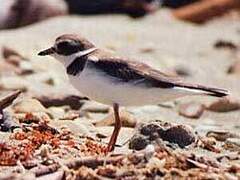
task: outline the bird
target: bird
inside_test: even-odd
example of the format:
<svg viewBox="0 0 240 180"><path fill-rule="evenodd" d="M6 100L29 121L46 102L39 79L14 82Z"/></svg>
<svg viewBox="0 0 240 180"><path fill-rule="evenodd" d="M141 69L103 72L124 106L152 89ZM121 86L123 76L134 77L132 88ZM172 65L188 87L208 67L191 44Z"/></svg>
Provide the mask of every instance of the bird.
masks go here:
<svg viewBox="0 0 240 180"><path fill-rule="evenodd" d="M80 92L92 100L112 106L114 111L114 116L115 122L113 131L109 142L107 146L107 152L113 151L122 125L119 113L119 107L124 106L132 106L155 105L167 101L173 100L181 97L195 95L206 95L218 97L222 97L226 96L230 93L226 90L218 88L184 82L178 78L169 75L153 68L146 64L131 59L118 56L96 46L83 36L76 34L64 34L56 38L54 45L47 49L43 50L38 53L39 56L43 56L50 55L60 62L65 67L70 83Z"/></svg>

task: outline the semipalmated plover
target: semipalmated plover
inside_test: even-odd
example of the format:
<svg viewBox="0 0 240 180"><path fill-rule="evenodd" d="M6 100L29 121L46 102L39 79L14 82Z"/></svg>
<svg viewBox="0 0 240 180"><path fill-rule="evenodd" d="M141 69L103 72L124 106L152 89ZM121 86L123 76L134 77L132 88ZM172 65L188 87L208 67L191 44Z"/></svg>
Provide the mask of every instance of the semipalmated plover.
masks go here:
<svg viewBox="0 0 240 180"><path fill-rule="evenodd" d="M207 95L221 97L228 95L226 90L204 86L196 84L191 84L182 82L177 79L163 73L145 64L115 56L97 47L86 39L80 36L72 34L66 34L57 38L54 45L48 49L41 51L38 55L43 56L50 55L62 63L66 69L69 78L72 85L82 93L91 99L104 104L112 105L114 110L115 120L115 127L108 146L109 151L113 151L121 126L121 121L119 115L119 106L137 106L154 104L158 104L164 101L172 100L181 97L188 95Z"/></svg>

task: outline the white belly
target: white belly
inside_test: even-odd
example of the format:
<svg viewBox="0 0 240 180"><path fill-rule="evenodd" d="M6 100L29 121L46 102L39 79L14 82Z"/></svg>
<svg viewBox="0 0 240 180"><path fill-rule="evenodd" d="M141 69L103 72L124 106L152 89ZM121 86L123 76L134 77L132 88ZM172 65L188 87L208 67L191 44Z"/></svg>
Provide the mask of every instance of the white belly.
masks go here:
<svg viewBox="0 0 240 180"><path fill-rule="evenodd" d="M93 100L105 104L112 105L113 103L117 103L124 106L138 106L156 104L166 101L174 99L189 94L184 91L175 89L171 89L165 88L167 89L157 88L149 88L137 86L130 84L121 82L117 83L107 78L100 73L91 69L85 68L82 73L77 76L68 76L71 82L75 88L88 97Z"/></svg>

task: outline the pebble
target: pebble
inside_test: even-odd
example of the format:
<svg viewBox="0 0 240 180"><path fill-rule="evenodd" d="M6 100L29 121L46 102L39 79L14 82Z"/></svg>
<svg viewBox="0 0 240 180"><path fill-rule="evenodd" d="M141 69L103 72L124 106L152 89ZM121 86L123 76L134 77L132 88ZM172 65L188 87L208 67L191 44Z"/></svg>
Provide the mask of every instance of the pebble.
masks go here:
<svg viewBox="0 0 240 180"><path fill-rule="evenodd" d="M215 42L214 47L217 49L225 49L236 50L238 48L236 44L234 42L226 40L217 40L219 41Z"/></svg>
<svg viewBox="0 0 240 180"><path fill-rule="evenodd" d="M163 140L168 141L172 143L178 144L181 148L183 148L191 144L195 141L195 136L193 130L187 126L182 125L178 125L170 128L164 133L166 135L162 137Z"/></svg>
<svg viewBox="0 0 240 180"><path fill-rule="evenodd" d="M179 114L185 117L190 118L200 118L204 111L204 106L201 104L193 102L189 102L191 103L182 104L180 105L179 110Z"/></svg>
<svg viewBox="0 0 240 180"><path fill-rule="evenodd" d="M226 112L235 111L240 109L240 101L234 98L232 98L226 97L228 98L224 98L218 99L215 101L207 105L206 104L206 109L210 111L217 112Z"/></svg>
<svg viewBox="0 0 240 180"><path fill-rule="evenodd" d="M207 132L206 136L208 137L212 137L219 141L224 141L228 139L229 138L240 138L240 135L232 133L227 131L222 130L218 130L216 131L211 131Z"/></svg>
<svg viewBox="0 0 240 180"><path fill-rule="evenodd" d="M228 138L226 142L229 143L236 145L239 147L240 147L240 138Z"/></svg>
<svg viewBox="0 0 240 180"><path fill-rule="evenodd" d="M225 149L231 150L232 151L236 151L240 152L240 138L228 138L225 143L224 145Z"/></svg>
<svg viewBox="0 0 240 180"><path fill-rule="evenodd" d="M60 128L65 127L68 129L70 129L73 134L78 135L85 135L91 137L93 136L93 132L96 132L96 130L94 126L90 123L88 123L87 119L82 118L78 118L73 121L66 120L56 121L50 121L50 124L54 127Z"/></svg>
<svg viewBox="0 0 240 180"><path fill-rule="evenodd" d="M150 142L146 136L139 134L135 135L131 138L129 145L129 148L132 149L137 150L141 150L145 148L149 143L150 145Z"/></svg>
<svg viewBox="0 0 240 180"><path fill-rule="evenodd" d="M20 127L19 123L16 120L9 112L5 111L3 111L2 115L1 113L0 124L0 130L5 132L8 131L13 131L15 129Z"/></svg>
<svg viewBox="0 0 240 180"><path fill-rule="evenodd" d="M55 94L52 93L54 92L49 92L46 96L45 94L43 95L39 94L33 96L40 101L45 107L58 106L70 106L73 110L77 110L82 107L83 103L84 104L81 100L84 98L79 96L67 94L63 92L57 92L57 90Z"/></svg>
<svg viewBox="0 0 240 180"><path fill-rule="evenodd" d="M179 66L175 67L175 69L176 75L184 77L190 76L191 74L190 70L183 66Z"/></svg>
<svg viewBox="0 0 240 180"><path fill-rule="evenodd" d="M14 105L13 104L13 109L15 112L16 113L27 113L40 112L44 112L48 113L48 111L38 100L34 99L25 99L19 102Z"/></svg>
<svg viewBox="0 0 240 180"><path fill-rule="evenodd" d="M94 113L108 113L110 109L110 107L106 105L102 104L92 101L86 101L81 108L82 111Z"/></svg>
<svg viewBox="0 0 240 180"><path fill-rule="evenodd" d="M240 75L240 61L237 61L233 63L229 68L227 72L229 74L236 74Z"/></svg>
<svg viewBox="0 0 240 180"><path fill-rule="evenodd" d="M12 56L17 57L23 58L17 51L9 47L5 46L2 47L2 52L3 58L7 59L8 58Z"/></svg>
<svg viewBox="0 0 240 180"><path fill-rule="evenodd" d="M120 117L122 124L123 127L133 127L133 128L135 127L137 123L137 119L131 114L128 112L124 110L120 110ZM101 120L95 123L95 126L111 126L115 124L115 122L114 113L111 111L108 116Z"/></svg>
<svg viewBox="0 0 240 180"><path fill-rule="evenodd" d="M177 125L169 123L165 123L161 121L153 121L142 125L138 127L138 130L130 141L129 147L133 149L138 150L145 148L147 143L148 144L153 143L159 139L172 143L176 144L180 147L183 148L195 142L195 135L193 129L190 127L182 125Z"/></svg>

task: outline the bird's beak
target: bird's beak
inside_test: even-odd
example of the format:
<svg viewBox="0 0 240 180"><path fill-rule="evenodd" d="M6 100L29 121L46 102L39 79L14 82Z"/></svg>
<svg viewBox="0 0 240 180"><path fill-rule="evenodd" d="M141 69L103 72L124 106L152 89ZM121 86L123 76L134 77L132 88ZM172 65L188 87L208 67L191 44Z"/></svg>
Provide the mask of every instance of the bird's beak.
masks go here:
<svg viewBox="0 0 240 180"><path fill-rule="evenodd" d="M39 56L43 56L50 55L55 53L55 49L56 48L52 47L50 48L49 48L38 53Z"/></svg>

